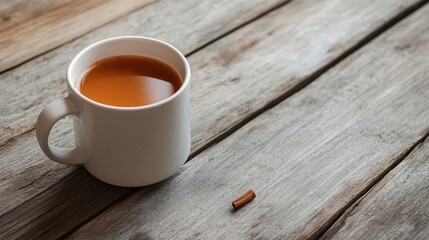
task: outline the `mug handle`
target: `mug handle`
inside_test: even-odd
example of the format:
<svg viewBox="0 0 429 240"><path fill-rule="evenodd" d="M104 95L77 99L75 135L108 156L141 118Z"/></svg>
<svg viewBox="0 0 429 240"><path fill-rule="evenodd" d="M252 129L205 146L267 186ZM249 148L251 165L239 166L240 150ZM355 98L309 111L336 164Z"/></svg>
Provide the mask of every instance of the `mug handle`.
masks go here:
<svg viewBox="0 0 429 240"><path fill-rule="evenodd" d="M74 148L68 148L53 146L48 143L48 138L51 130L55 123L62 118L68 115L78 115L78 110L72 102L69 97L64 97L66 98L56 100L47 105L40 114L37 120L36 127L36 136L39 144L43 152L51 159L55 161L60 163L75 164L82 164L86 162L86 160L82 151L78 146Z"/></svg>

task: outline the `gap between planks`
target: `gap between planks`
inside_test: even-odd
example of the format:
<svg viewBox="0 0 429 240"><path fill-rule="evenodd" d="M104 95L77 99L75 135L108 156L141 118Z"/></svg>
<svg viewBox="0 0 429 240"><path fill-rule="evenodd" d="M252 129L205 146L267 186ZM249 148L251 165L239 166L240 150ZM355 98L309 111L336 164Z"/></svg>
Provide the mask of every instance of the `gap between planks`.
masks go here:
<svg viewBox="0 0 429 240"><path fill-rule="evenodd" d="M57 239L65 239L76 231L80 228L94 219L106 211L110 208L118 204L126 199L131 195L139 190L139 188L131 188L128 193L125 194L110 204L108 204L93 214L83 221L79 222L79 224L78 224L66 232ZM69 174L70 176L73 172ZM45 233L44 234L40 236L42 237Z"/></svg>
<svg viewBox="0 0 429 240"><path fill-rule="evenodd" d="M406 184L410 173L407 174L407 169L417 170L415 164L413 167L413 162L417 162L424 161L424 154L427 156L429 136L427 134L422 143L416 145L412 151L398 164L390 171L376 184L366 193L362 196L340 216L340 218L320 237L323 239L342 238L337 236L347 225L349 220L353 222L356 216L364 214L369 211L364 207L377 205L373 202L369 203L371 200L378 199L383 196L382 193L385 192L387 196L391 197L392 202L402 202L406 201L408 205L418 207L418 200L410 203L411 199L419 199L419 196L412 195L402 196L392 191L397 190L401 191L402 184ZM374 234L380 236L379 232L390 233L390 238L394 237L399 238L416 239L416 235L412 235L414 233L418 234L418 230L414 228L410 231L401 232L401 228L393 230L392 227L375 232L371 229L366 229L361 237L364 235L370 233L365 237L367 238L372 235L374 239ZM369 220L369 224L371 221L378 220L377 216L382 217L388 215L392 216L395 212L395 210L386 212L387 208L382 209L377 209L374 214L375 218ZM421 175L425 171L424 168L418 170L422 173L412 172L412 178L418 178L424 186L424 179ZM401 221L401 225L407 225L407 221L402 221L396 218L390 220L397 220ZM409 215L417 212L407 212L402 215ZM373 226L385 226L376 222ZM406 177L399 184L398 179ZM422 214L423 218L428 217L429 215ZM355 234L351 233L347 236L355 236ZM389 209L395 205L389 205ZM419 222L425 224L425 220ZM359 235L355 237L359 240ZM411 189L415 186L409 186ZM396 184L392 183L396 180ZM423 238L428 239L423 236Z"/></svg>
<svg viewBox="0 0 429 240"><path fill-rule="evenodd" d="M411 147L407 149L394 160L392 164L385 169L380 175L376 176L373 181L372 181L361 191L357 193L355 197L350 200L347 204L333 215L331 219L326 222L321 229L308 239L319 239L323 237L331 228L347 211L351 207L352 207L358 202L376 186L386 175L392 171L405 159L417 148L429 138L429 129L427 129L423 136L414 143Z"/></svg>
<svg viewBox="0 0 429 240"><path fill-rule="evenodd" d="M251 121L266 111L274 107L289 97L303 89L327 71L368 43L375 39L384 32L410 15L426 4L429 0L422 0L404 10L381 26L377 28L369 34L336 58L326 64L312 74L301 82L277 98L271 101L264 106L253 113L236 124L231 126L228 130L220 134L212 140L207 143L191 154L186 163L213 145L220 142ZM429 136L429 129L421 138L395 160L394 163L378 176L365 188L360 192L342 209L333 215L333 219L329 219L320 230L310 237L310 239L319 239L345 212L351 206L369 191L387 174L393 169ZM123 201L139 190L138 188L132 190L117 200L106 206L101 210L95 214L93 218L86 220L62 236L60 238L66 238L72 234L78 229L92 220L107 210ZM205 44L185 56L188 57L224 37L234 32L240 28L251 23L256 20L288 3L288 2L279 5L265 12L229 31L217 38Z"/></svg>

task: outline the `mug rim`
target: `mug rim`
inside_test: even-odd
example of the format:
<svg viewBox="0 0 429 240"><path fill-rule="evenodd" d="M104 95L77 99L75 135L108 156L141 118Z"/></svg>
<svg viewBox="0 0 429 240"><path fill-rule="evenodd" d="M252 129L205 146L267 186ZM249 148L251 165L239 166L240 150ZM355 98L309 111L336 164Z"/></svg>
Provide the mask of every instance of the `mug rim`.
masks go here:
<svg viewBox="0 0 429 240"><path fill-rule="evenodd" d="M78 96L90 104L103 108L113 110L121 110L128 111L148 109L154 108L167 103L171 101L181 94L184 90L189 84L191 75L190 68L189 64L184 55L177 49L171 45L163 41L154 38L138 36L120 36L116 37L113 37L101 40L93 43L81 50L72 60L68 67L67 74L67 83L72 91ZM81 56L89 50L104 43L112 41L123 40L127 39L133 39L151 41L156 42L169 48L176 52L184 64L185 68L185 76L183 82L181 86L175 93L168 97L158 102L147 105L129 107L125 107L109 105L97 102L89 98L82 94L72 82L71 78L71 74L72 68L76 63Z"/></svg>

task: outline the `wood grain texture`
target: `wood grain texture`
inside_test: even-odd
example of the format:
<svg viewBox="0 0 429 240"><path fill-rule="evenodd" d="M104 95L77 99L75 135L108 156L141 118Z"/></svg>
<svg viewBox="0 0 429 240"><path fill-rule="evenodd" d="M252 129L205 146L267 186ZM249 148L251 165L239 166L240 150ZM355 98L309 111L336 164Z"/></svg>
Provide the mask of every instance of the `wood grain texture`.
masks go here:
<svg viewBox="0 0 429 240"><path fill-rule="evenodd" d="M132 189L116 187L97 181L88 181L93 178L87 171L82 168L78 168L75 172L64 177L60 183L52 186L49 190L51 194L48 199L42 195L36 195L32 200L32 204L23 203L16 211L9 212L2 216L0 232L1 239L55 239L62 238L76 228L88 218L93 218L103 211L105 207L114 202L118 201ZM52 173L48 172L49 173L31 184L37 188L38 185L47 184L47 182L56 180ZM64 202L73 199L72 204L64 205ZM70 171L70 166L69 169L55 170L65 172ZM95 191L88 191L88 189L98 189ZM83 187L82 182L88 184ZM68 189L75 189L73 192Z"/></svg>
<svg viewBox="0 0 429 240"><path fill-rule="evenodd" d="M323 237L325 239L420 239L429 239L429 139L422 144L389 173L366 195L358 202L351 207Z"/></svg>
<svg viewBox="0 0 429 240"><path fill-rule="evenodd" d="M39 149L32 129L38 113L48 102L65 94L64 74L67 63L80 49L94 41L115 35L142 35L159 38L171 42L185 53L193 51L216 38L259 15L287 1L270 1L262 0L243 3L238 1L219 1L215 4L205 1L169 1L157 2L97 30L80 39L74 41L1 75L0 88L5 90L0 96L2 104L1 115L1 139L9 139L0 146L0 203L1 227L0 238L40 237L47 238L62 237L81 223L91 218L106 207L122 198L127 193L134 190L112 187L107 191L102 183L89 176L82 168L58 164L47 159ZM60 127L56 126L53 133L54 143L61 145L68 145L73 143L69 125L59 123ZM178 10L186 13L178 19L175 14ZM77 207L84 202L89 205L82 208ZM12 137L23 132L28 132L16 138ZM54 223L62 218L62 224ZM93 197L92 201L87 201L88 197ZM27 120L21 121L24 116ZM13 129L16 125L20 128ZM23 126L25 122L30 124Z"/></svg>
<svg viewBox="0 0 429 240"><path fill-rule="evenodd" d="M71 2L71 0L56 1L48 0L29 1L25 0L14 0L12 1L1 1L0 6L0 31L17 26L24 23L28 22L50 12L54 11L59 8L63 7Z"/></svg>
<svg viewBox="0 0 429 240"><path fill-rule="evenodd" d="M125 2L120 0L78 0L73 1L69 0L61 1L46 0L36 1L20 1L4 1L0 3L0 72L20 64L32 58L80 36L117 18L127 14L154 1L155 0L129 0Z"/></svg>
<svg viewBox="0 0 429 240"><path fill-rule="evenodd" d="M187 164L177 176L155 187L145 188L108 210L73 234L69 239L291 239L314 238L338 213L366 191L380 175L402 158L416 143L429 135L429 111L427 99L429 99L429 63L426 59L429 52L429 6L426 6L334 67L308 86L270 110L262 114L216 145L203 152ZM230 201L239 193L250 188L254 189L258 197L236 213L231 211ZM282 62L277 59L273 64Z"/></svg>

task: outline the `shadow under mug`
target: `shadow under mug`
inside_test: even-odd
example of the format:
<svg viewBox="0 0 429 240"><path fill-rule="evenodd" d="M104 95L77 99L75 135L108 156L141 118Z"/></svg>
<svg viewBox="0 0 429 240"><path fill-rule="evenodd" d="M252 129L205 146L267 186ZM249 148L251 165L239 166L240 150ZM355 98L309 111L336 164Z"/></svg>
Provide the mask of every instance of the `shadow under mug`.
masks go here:
<svg viewBox="0 0 429 240"><path fill-rule="evenodd" d="M106 39L95 43L82 50L72 61L67 72L67 84L68 96L63 99L59 99L48 104L38 117L36 125L36 133L39 144L44 153L51 159L57 162L71 164L81 164L96 178L113 185L132 187L153 184L169 177L179 170L189 156L191 144L190 113L190 68L186 59L177 49L166 43L155 39L133 36L125 36ZM159 102L147 106L131 107L119 107L102 104L89 99L79 92L77 88L82 73L98 60L115 55L139 55L157 59L167 63L175 69L181 77L183 82L179 90L171 96ZM54 146L48 143L49 133L56 122L67 115L74 115L73 121L76 141L76 148L66 148Z"/></svg>

